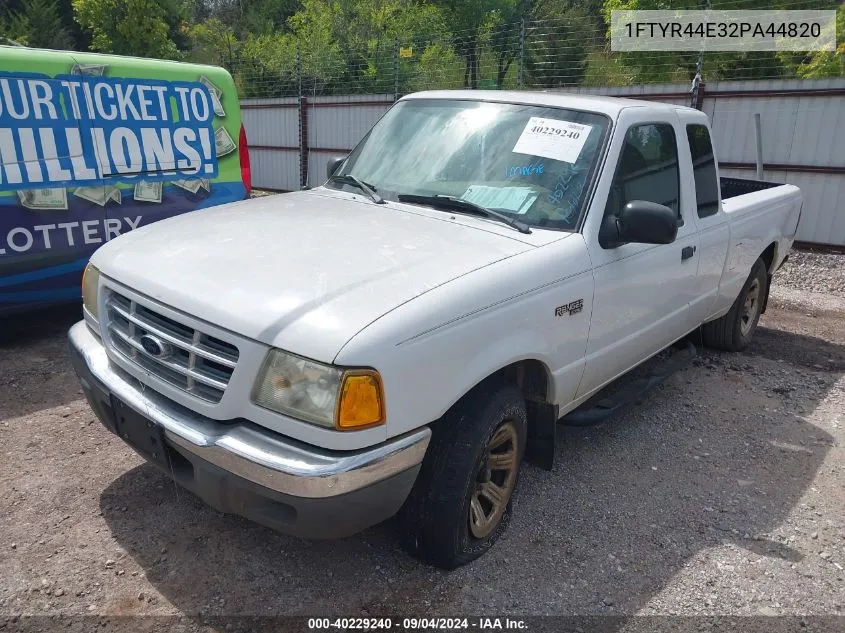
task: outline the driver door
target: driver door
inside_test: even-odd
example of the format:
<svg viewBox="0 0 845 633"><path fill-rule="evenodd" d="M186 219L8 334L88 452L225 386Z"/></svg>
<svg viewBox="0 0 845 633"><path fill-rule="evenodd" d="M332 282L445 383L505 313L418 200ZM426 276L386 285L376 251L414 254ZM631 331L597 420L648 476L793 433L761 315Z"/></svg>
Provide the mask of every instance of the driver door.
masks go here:
<svg viewBox="0 0 845 633"><path fill-rule="evenodd" d="M678 122L662 121L654 122L652 113L649 120L637 120L636 115L628 115L627 125L620 123L611 150L611 156L619 156L603 210L594 208L591 215L599 216L618 213L625 204L633 200L646 200L670 207L678 213L678 234L674 243L661 245L629 243L613 248L604 248L599 244L598 231L602 217L593 217L585 230L595 281L595 291L585 370L578 392L579 398L593 392L685 335L692 328L690 309L697 271L697 241L696 226L689 213L686 189L681 183L678 141L685 138Z"/></svg>

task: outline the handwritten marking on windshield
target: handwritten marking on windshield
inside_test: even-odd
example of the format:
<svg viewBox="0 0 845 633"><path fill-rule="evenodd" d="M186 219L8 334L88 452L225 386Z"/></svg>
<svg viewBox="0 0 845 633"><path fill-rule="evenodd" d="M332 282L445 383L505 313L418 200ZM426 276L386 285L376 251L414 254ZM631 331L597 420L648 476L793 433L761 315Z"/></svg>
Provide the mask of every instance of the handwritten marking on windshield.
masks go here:
<svg viewBox="0 0 845 633"><path fill-rule="evenodd" d="M526 165L514 165L506 168L506 177L541 175L544 173L545 165L542 163L534 163Z"/></svg>
<svg viewBox="0 0 845 633"><path fill-rule="evenodd" d="M581 175L577 172L573 171L558 177L554 188L548 195L548 202L561 210L562 219L567 222L573 222L580 207L580 198L585 185L585 178L575 178Z"/></svg>
<svg viewBox="0 0 845 633"><path fill-rule="evenodd" d="M548 194L548 199L551 204L557 205L563 198L578 172L568 172L568 173L560 175L556 181L554 189Z"/></svg>

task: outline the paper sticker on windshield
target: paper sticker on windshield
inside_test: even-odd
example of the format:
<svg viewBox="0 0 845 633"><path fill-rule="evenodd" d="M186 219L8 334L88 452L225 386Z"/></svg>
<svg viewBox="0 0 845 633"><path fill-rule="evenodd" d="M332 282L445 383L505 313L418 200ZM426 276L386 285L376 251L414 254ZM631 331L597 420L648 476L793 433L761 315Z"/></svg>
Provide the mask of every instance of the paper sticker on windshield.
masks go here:
<svg viewBox="0 0 845 633"><path fill-rule="evenodd" d="M511 152L548 158L573 164L577 161L591 130L591 126L549 118L531 117Z"/></svg>
<svg viewBox="0 0 845 633"><path fill-rule="evenodd" d="M525 214L539 195L530 187L494 187L482 185L471 185L461 197L464 200L495 210L502 210L518 214Z"/></svg>

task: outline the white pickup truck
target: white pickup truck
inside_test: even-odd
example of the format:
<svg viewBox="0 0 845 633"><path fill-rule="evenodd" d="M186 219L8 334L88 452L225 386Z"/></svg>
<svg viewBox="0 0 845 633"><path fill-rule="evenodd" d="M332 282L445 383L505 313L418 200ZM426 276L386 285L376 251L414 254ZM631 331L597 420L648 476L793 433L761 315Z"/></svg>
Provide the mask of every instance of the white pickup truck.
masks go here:
<svg viewBox="0 0 845 633"><path fill-rule="evenodd" d="M104 425L179 483L217 508L305 538L338 538L399 514L401 533L414 553L434 564L451 569L484 553L505 529L523 456L552 454L555 423L618 377L696 330L705 343L728 351L745 348L765 307L771 277L786 258L798 225L803 196L795 186L719 178L706 115L694 109L632 100L527 92L444 91L412 94L395 103L348 157L330 161L327 184L308 191L259 198L172 218L125 234L97 250L83 278L84 319L69 331L73 361L89 402Z"/></svg>

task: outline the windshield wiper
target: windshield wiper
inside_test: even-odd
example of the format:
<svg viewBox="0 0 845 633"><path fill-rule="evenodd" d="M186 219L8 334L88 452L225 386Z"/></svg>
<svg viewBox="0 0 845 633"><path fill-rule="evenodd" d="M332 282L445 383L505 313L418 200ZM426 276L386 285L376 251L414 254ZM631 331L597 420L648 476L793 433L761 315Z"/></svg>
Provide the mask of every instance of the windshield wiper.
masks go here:
<svg viewBox="0 0 845 633"><path fill-rule="evenodd" d="M357 187L370 197L376 204L384 204L385 200L377 193L375 187L360 180L356 177L350 174L344 174L342 175L333 175L328 178L329 182L337 182Z"/></svg>
<svg viewBox="0 0 845 633"><path fill-rule="evenodd" d="M401 202L405 202L470 212L501 221L522 233L528 234L532 232L528 225L505 214L457 197L444 195L433 195L399 194L397 199Z"/></svg>

